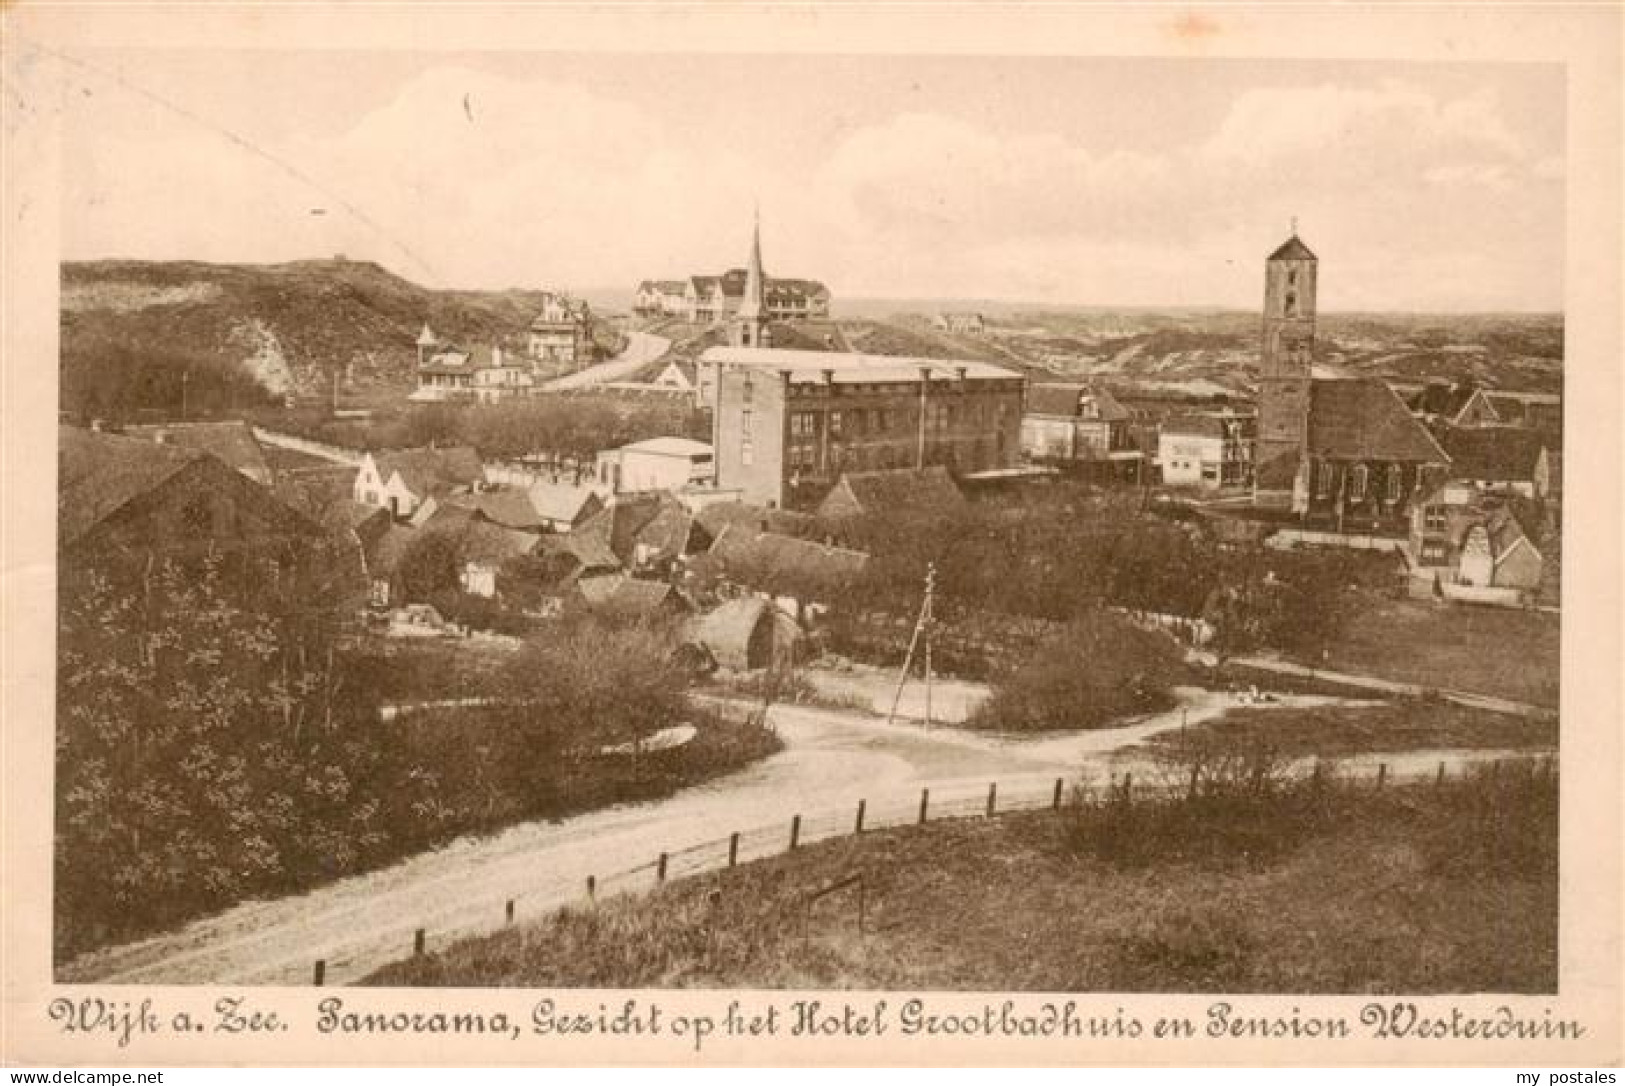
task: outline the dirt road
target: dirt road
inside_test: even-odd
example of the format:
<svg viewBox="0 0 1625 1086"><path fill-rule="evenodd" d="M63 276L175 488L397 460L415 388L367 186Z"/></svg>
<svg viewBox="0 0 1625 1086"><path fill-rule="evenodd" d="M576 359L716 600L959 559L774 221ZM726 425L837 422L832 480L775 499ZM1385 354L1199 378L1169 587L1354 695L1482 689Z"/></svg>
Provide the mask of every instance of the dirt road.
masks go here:
<svg viewBox="0 0 1625 1086"><path fill-rule="evenodd" d="M850 833L858 800L866 800L866 827L915 821L922 789L929 788L931 816L979 813L995 780L1000 808L1048 805L1056 779L1098 781L1123 771L1149 772L1150 764L1128 749L1154 733L1215 718L1237 703L1227 695L1182 689L1180 708L1123 727L1026 739L987 736L956 728L893 724L859 713L777 706L770 716L786 749L752 767L662 800L616 807L555 822L530 822L482 839L465 839L383 869L280 900L246 903L173 932L83 956L61 972L64 982L309 985L315 960L325 960L327 983L344 983L410 952L415 930L426 929L431 946L499 928L512 899L517 921L584 899L588 875L596 876L599 895L646 888L655 881L656 856L666 851L670 878L726 863L727 836L740 831L740 860L776 853L786 848L792 816L801 815L801 842ZM1325 705L1338 699L1287 696L1279 706ZM1419 753L1416 771L1430 773L1437 756Z"/></svg>
<svg viewBox="0 0 1625 1086"><path fill-rule="evenodd" d="M544 391L566 391L614 381L624 380L640 368L665 353L670 346L670 339L645 332L629 332L626 348L613 359L544 383L541 387Z"/></svg>

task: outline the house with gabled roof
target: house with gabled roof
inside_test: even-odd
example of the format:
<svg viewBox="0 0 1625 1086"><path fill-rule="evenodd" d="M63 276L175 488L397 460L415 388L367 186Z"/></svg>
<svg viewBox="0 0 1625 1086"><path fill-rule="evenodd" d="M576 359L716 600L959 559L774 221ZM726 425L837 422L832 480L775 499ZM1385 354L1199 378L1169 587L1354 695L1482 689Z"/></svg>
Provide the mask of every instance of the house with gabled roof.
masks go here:
<svg viewBox="0 0 1625 1086"><path fill-rule="evenodd" d="M1051 382L1031 385L1026 389L1021 426L1022 450L1028 459L1041 464L1087 465L1103 480L1138 481L1144 457L1131 432L1132 416L1107 389L1080 383Z"/></svg>
<svg viewBox="0 0 1625 1086"><path fill-rule="evenodd" d="M162 444L140 438L62 427L59 431L57 551L61 562L106 565L169 559L184 561L208 555L268 564L278 570L309 567L312 563L336 560L323 526L280 501L273 493L213 455L196 448ZM329 578L349 571L328 569Z"/></svg>
<svg viewBox="0 0 1625 1086"><path fill-rule="evenodd" d="M945 466L933 465L920 469L906 468L844 473L816 509L816 515L822 519L835 520L871 515L948 514L963 509L967 502Z"/></svg>
<svg viewBox="0 0 1625 1086"><path fill-rule="evenodd" d="M1482 490L1515 493L1525 497L1545 499L1553 494L1550 446L1554 440L1539 431L1510 426L1480 427L1440 427L1440 442L1451 459L1450 480L1469 482Z"/></svg>
<svg viewBox="0 0 1625 1086"><path fill-rule="evenodd" d="M411 449L387 450L365 453L353 484L354 501L385 508L397 519L410 518L425 500L472 490L484 480L484 469L476 451L471 446L439 447L430 446Z"/></svg>
<svg viewBox="0 0 1625 1086"><path fill-rule="evenodd" d="M1441 597L1475 599L1481 602L1524 603L1541 589L1546 559L1540 541L1547 535L1534 503L1515 498L1488 494L1465 482L1451 481L1432 488L1413 508L1406 552L1418 596L1430 592Z"/></svg>

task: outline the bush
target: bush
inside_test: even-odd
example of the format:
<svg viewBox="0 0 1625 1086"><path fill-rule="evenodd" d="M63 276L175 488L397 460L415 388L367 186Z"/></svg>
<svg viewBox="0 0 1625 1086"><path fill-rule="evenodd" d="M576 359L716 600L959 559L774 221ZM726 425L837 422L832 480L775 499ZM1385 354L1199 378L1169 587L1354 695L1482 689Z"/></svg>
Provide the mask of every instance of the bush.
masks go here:
<svg viewBox="0 0 1625 1086"><path fill-rule="evenodd" d="M1039 648L1029 661L995 683L992 696L974 713L969 726L1003 731L1031 731L1106 727L1126 716L1165 709L1172 706L1171 685L1182 672L1181 653L1173 641L1164 634L1144 630L1108 612L1092 611L1065 627L1060 636Z"/></svg>

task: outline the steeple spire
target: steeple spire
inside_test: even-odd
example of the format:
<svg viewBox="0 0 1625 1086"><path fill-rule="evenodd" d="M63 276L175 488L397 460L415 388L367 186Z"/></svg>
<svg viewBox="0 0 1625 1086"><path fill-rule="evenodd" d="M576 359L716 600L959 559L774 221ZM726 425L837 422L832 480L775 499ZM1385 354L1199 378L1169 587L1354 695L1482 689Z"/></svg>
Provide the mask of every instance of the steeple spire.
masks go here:
<svg viewBox="0 0 1625 1086"><path fill-rule="evenodd" d="M744 290L737 316L743 319L759 320L766 316L765 291L765 278L762 266L760 239L760 220L758 206L753 223L752 245L747 270Z"/></svg>

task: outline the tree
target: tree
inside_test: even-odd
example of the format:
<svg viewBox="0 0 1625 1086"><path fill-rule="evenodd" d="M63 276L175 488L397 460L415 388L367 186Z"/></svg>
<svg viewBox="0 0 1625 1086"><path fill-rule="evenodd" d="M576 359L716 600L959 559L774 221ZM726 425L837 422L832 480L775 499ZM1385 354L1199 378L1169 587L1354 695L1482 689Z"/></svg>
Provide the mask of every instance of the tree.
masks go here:
<svg viewBox="0 0 1625 1086"><path fill-rule="evenodd" d="M395 570L394 587L399 598L409 601L426 601L440 594L461 590L461 549L459 540L453 533L441 530L427 530L411 541L402 553Z"/></svg>

